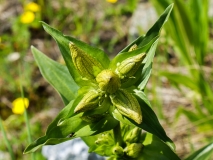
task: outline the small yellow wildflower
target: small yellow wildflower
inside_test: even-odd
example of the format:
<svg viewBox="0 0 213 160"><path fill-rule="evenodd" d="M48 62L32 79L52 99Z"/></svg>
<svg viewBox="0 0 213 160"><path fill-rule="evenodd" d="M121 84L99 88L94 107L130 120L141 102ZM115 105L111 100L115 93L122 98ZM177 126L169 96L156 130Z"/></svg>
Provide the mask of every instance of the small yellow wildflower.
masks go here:
<svg viewBox="0 0 213 160"><path fill-rule="evenodd" d="M28 11L36 12L40 11L41 8L40 7L37 3L31 2L29 3L25 6L25 10Z"/></svg>
<svg viewBox="0 0 213 160"><path fill-rule="evenodd" d="M35 14L33 12L29 11L25 11L21 16L21 22L25 24L28 24L33 22L35 18Z"/></svg>
<svg viewBox="0 0 213 160"><path fill-rule="evenodd" d="M118 1L116 0L107 0L107 2L112 3L116 3Z"/></svg>
<svg viewBox="0 0 213 160"><path fill-rule="evenodd" d="M15 114L23 114L25 110L25 106L27 109L29 105L29 100L26 98L18 98L16 99L12 102L13 107L12 110L12 112Z"/></svg>

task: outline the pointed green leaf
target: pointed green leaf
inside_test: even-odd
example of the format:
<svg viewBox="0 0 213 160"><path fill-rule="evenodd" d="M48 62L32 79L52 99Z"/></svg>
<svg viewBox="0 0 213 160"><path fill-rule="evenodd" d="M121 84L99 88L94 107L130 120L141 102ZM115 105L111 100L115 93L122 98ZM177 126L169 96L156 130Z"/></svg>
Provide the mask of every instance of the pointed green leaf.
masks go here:
<svg viewBox="0 0 213 160"><path fill-rule="evenodd" d="M65 37L62 33L55 29L51 27L47 24L43 22L42 23L42 24L44 28L44 30L54 38L58 45L65 62L68 69L73 78L78 85L80 85L81 84L83 80L81 79L79 74L75 68L73 63L72 60L70 51L69 46L70 41L66 38Z"/></svg>
<svg viewBox="0 0 213 160"><path fill-rule="evenodd" d="M69 47L69 43L72 42L78 47L82 49L86 53L91 55L101 63L104 68L107 68L109 64L110 61L107 55L101 50L97 48L91 46L87 44L72 37L66 36L62 34L62 33L46 24L47 23L42 22L42 24L46 32L50 34L56 41L58 45L62 55L64 59L68 69L73 78L79 86L80 85L84 85L89 83L82 80L82 79L80 75L75 68L75 67L72 61L71 54Z"/></svg>
<svg viewBox="0 0 213 160"><path fill-rule="evenodd" d="M143 134L141 138L141 141L143 144L144 145L142 150L139 156L136 160L180 160L180 158L172 151L170 147L163 142L157 137L149 133L145 133L147 134Z"/></svg>
<svg viewBox="0 0 213 160"><path fill-rule="evenodd" d="M153 26L147 33L145 36L142 36L137 39L134 41L120 52L119 53L112 61L110 64L110 68L115 69L117 64L129 57L148 51L147 56L143 62L145 65L139 79L141 80L139 84L139 89L142 90L144 89L146 85L151 74L152 67L152 63L155 53L156 48L158 43L158 38L160 34L160 32L163 26L168 19L173 7L173 4L169 5L167 8L157 21ZM129 52L128 53L129 50L135 43L138 47L139 48L133 51Z"/></svg>
<svg viewBox="0 0 213 160"><path fill-rule="evenodd" d="M69 72L66 66L60 64L47 57L47 56L38 50L36 48L32 47L32 52L36 62L44 78L58 91L62 98L65 104L68 104L71 100L75 98L77 93L78 88L79 88L69 73Z"/></svg>
<svg viewBox="0 0 213 160"><path fill-rule="evenodd" d="M174 9L170 16L170 19L165 27L166 33L170 33L167 35L172 38L172 40L176 43L175 48L177 52L175 53L179 54L181 61L182 62L189 65L190 64L192 64L192 59L190 54L187 53L191 53L191 51L190 46L189 48L190 43L188 40L187 34L184 29L185 23L182 21L188 18L183 17L182 19L181 14L181 12L179 11L177 6L175 2L175 4ZM156 10L160 13L171 3L175 1L176 3L176 0L160 0L162 1L151 0L154 5ZM188 21L186 24L189 23ZM187 24L186 27L188 27Z"/></svg>
<svg viewBox="0 0 213 160"><path fill-rule="evenodd" d="M35 151L39 148L45 145L52 145L60 143L74 138L87 136L94 135L110 130L115 127L118 123L119 122L112 117L108 115L99 120L98 122L94 123L89 123L83 120L82 119L81 117L83 113L80 114L76 115L59 123L58 122L59 118L63 117L64 116L58 117L57 117L48 129L45 136L41 137L32 143L25 149L24 153L30 153ZM68 136L73 135L70 137Z"/></svg>
<svg viewBox="0 0 213 160"><path fill-rule="evenodd" d="M59 124L55 126L48 130L48 131L45 136L41 137L32 143L25 149L24 153L28 153L36 151L36 150L42 146L47 145L49 145L58 144L54 142L62 142L73 138L76 136L69 138L69 135L74 133L74 136L80 129L84 129L85 126L86 128L88 124L81 119L80 116L81 116L80 114L78 115L73 117L69 119L69 124L65 123ZM87 135L87 132L85 132L85 135ZM71 122L73 123L70 123Z"/></svg>
<svg viewBox="0 0 213 160"><path fill-rule="evenodd" d="M114 69L116 66L116 64L127 58L137 54L139 54L147 51L150 47L158 38L160 34L160 32L163 26L168 19L169 16L172 10L173 6L173 4L167 7L167 8L150 30L149 30L145 36L141 36L134 41L126 47L121 51L119 53L112 61L110 64L110 67ZM139 48L131 52L128 52L129 50L135 43L138 47Z"/></svg>
<svg viewBox="0 0 213 160"><path fill-rule="evenodd" d="M70 109L71 110L73 106L73 102L75 101L71 101L67 106L63 108L57 116L50 124L48 127L45 135L47 135L56 125L57 127L58 122L63 118L66 117ZM25 149L24 153L28 153L33 152L36 150L42 145L43 141L43 140L45 136L44 136L40 138L31 144ZM59 139L58 141L60 141Z"/></svg>
<svg viewBox="0 0 213 160"><path fill-rule="evenodd" d="M175 150L175 146L171 139L166 135L166 133L163 128L160 124L156 115L152 109L150 103L148 99L144 93L144 92L138 90L134 90L135 92L135 94L138 99L139 103L141 106L142 113L144 118L143 120L144 124L142 123L144 129L153 134L157 136L166 143L174 150Z"/></svg>
<svg viewBox="0 0 213 160"><path fill-rule="evenodd" d="M184 160L210 160L212 158L213 148L213 144L212 142L202 148L198 150L191 155Z"/></svg>
<svg viewBox="0 0 213 160"><path fill-rule="evenodd" d="M140 46L147 43L148 42L155 37L157 37L160 33L161 30L163 26L167 21L170 15L173 8L174 4L172 4L168 6L159 18L151 28L150 28L145 37L147 37L142 41L142 45L141 43Z"/></svg>
<svg viewBox="0 0 213 160"><path fill-rule="evenodd" d="M140 90L144 90L145 87L148 82L150 75L151 75L152 67L153 60L155 53L156 48L158 43L158 38L153 44L149 50L148 54L147 52L147 57L145 59L145 64L142 71L140 79L138 86L138 87Z"/></svg>
<svg viewBox="0 0 213 160"><path fill-rule="evenodd" d="M132 45L137 44L138 47L142 47L148 44L152 41L153 42L158 38L161 30L163 26L166 22L168 19L173 8L173 4L169 5L163 13L155 23L149 30L146 34L145 36L142 36L138 38L126 47L120 52L118 53L127 52L129 50Z"/></svg>

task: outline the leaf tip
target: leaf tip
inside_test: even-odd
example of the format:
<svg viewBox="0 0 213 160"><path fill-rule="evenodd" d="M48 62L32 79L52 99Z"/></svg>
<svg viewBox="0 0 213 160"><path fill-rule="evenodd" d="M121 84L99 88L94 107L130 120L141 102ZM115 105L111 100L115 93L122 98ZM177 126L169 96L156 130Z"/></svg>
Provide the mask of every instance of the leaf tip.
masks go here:
<svg viewBox="0 0 213 160"><path fill-rule="evenodd" d="M30 48L31 48L31 50L35 49L35 48L32 44Z"/></svg>

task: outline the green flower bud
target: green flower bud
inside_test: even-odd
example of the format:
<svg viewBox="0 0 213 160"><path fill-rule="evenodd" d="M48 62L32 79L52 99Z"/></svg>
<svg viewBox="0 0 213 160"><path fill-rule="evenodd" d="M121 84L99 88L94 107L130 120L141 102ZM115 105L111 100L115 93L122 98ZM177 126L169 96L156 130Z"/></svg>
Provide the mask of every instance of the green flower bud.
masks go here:
<svg viewBox="0 0 213 160"><path fill-rule="evenodd" d="M81 76L86 78L89 79L95 79L95 77L103 68L101 64L98 61L88 54L87 54L82 50L75 45L74 43L70 42L69 46L71 53L71 55L74 65L79 72Z"/></svg>
<svg viewBox="0 0 213 160"><path fill-rule="evenodd" d="M111 100L113 104L118 110L120 113L135 121L136 123L141 124L142 122L142 114L140 106L137 100L132 94L125 90L121 90L120 88L120 90L115 93L115 94L110 96Z"/></svg>
<svg viewBox="0 0 213 160"><path fill-rule="evenodd" d="M99 92L95 91L96 90L92 90L87 93L85 95L76 107L74 111L75 113L78 112L83 112L89 110L91 110L97 107L98 107L101 102L101 98Z"/></svg>
<svg viewBox="0 0 213 160"><path fill-rule="evenodd" d="M99 88L103 91L105 91L111 94L116 92L119 88L121 85L120 79L119 78L117 74L111 70L107 69L109 70L104 70L99 73L96 78L97 84L98 82Z"/></svg>
<svg viewBox="0 0 213 160"><path fill-rule="evenodd" d="M133 143L129 145L124 149L124 151L126 154L128 156L132 158L137 158L139 155L143 147L143 144L141 143Z"/></svg>
<svg viewBox="0 0 213 160"><path fill-rule="evenodd" d="M128 77L130 77L134 75L138 69L140 67L141 63L145 57L147 55L144 53L139 54L137 55L126 59L119 64L116 69L116 73L118 73L119 77L123 79L123 78Z"/></svg>
<svg viewBox="0 0 213 160"><path fill-rule="evenodd" d="M124 141L130 143L134 143L138 142L139 139L142 132L142 129L137 127L134 128L128 132L126 136L124 137Z"/></svg>
<svg viewBox="0 0 213 160"><path fill-rule="evenodd" d="M95 144L100 145L104 145L102 144L108 145L112 145L114 143L114 139L112 137L111 133L107 132L102 134L101 134L95 142Z"/></svg>
<svg viewBox="0 0 213 160"><path fill-rule="evenodd" d="M112 153L115 155L119 156L123 156L124 155L124 151L122 147L118 145L114 146L112 149Z"/></svg>

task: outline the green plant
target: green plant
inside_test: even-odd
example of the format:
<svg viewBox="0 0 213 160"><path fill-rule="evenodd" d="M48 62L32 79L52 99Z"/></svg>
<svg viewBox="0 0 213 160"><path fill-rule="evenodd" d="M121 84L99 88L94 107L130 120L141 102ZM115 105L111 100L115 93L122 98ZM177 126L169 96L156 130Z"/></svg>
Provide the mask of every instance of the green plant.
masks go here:
<svg viewBox="0 0 213 160"><path fill-rule="evenodd" d="M167 35L167 37L173 46L175 53L179 57L181 67L176 72L164 71L160 72L159 74L168 78L178 89L182 90L182 86L189 89L187 95L195 108L193 111L180 107L177 113L177 117L182 114L186 115L186 116L192 123L197 124L199 123L198 128L202 131L212 128L212 115L213 111L212 107L213 99L212 79L208 77L210 77L212 73L210 66L207 65L205 60L208 55L209 30L208 21L208 7L209 1L207 0L202 1L198 0L189 0L185 1L181 0L169 0L155 1L153 0L156 10L159 12L165 8L167 4L174 2L175 6L173 11L171 14L171 18L168 24L165 28L166 32L171 33ZM208 74L208 69L210 71ZM202 121L202 123L198 122Z"/></svg>
<svg viewBox="0 0 213 160"><path fill-rule="evenodd" d="M21 68L19 64L19 77L20 77L19 81L21 98L17 98L12 104L12 110L14 114L15 115L8 116L6 120L2 120L1 114L0 117L0 129L7 148L9 152L11 159L11 160L20 159L20 155L22 160L24 158L29 158L28 156L22 157L24 156L21 156L21 150L15 151L16 146L17 147L21 148L19 147L24 144L25 139L28 138L28 143L31 143L32 141L31 133L31 129L27 111L26 108L28 108L29 102L27 98L24 98L24 94L22 82L23 82L23 78L21 72ZM34 160L37 156L41 157L41 155L33 153L31 155L31 159ZM33 129L34 131L38 130L38 126L34 124ZM5 150L5 149L4 145L0 145L1 150ZM23 127L23 125L26 125L26 130L22 128L19 126ZM17 116L15 114L21 114ZM9 140L7 136L11 138ZM18 141L17 139L16 135L17 137L18 135ZM17 131L17 130L21 130L22 131Z"/></svg>
<svg viewBox="0 0 213 160"><path fill-rule="evenodd" d="M37 49L32 47L33 54L42 74L51 85L58 91L62 98L66 107L61 111L52 123L48 127L45 135L32 143L25 149L24 153L34 152L43 145L53 144L57 144L74 138L81 137L89 147L89 152L95 152L101 155L111 157L108 159L127 159L131 158L140 159L180 159L174 152L174 144L164 131L151 107L148 99L143 92L151 74L153 57L158 43L159 33L163 25L166 21L174 5L170 5L146 35L138 38L121 51L111 62L108 57L102 50L90 46L72 37L63 35L63 34L45 23L42 23L45 30L56 40L66 64L66 66L60 64L50 59ZM142 129L150 132L141 134Z"/></svg>
<svg viewBox="0 0 213 160"><path fill-rule="evenodd" d="M151 2L153 3L158 13L165 9L168 4L173 3L175 4L173 12L171 13L171 17L168 23L165 27L166 31L170 33L167 36L174 46L175 51L178 55L181 60L181 64L192 66L197 65L205 65L205 58L207 54L209 36L208 15L208 7L209 1L207 0L199 1L201 0L186 0L188 1L180 0L166 0L158 1L152 0Z"/></svg>
<svg viewBox="0 0 213 160"><path fill-rule="evenodd" d="M181 114L185 115L192 124L194 126L201 132L204 133L212 130L212 125L213 119L212 115L213 111L212 105L213 101L213 97L212 78L211 79L212 71L211 66L206 63L206 58L208 57L209 51L208 45L209 41L209 19L208 14L209 0L202 0L163 0L159 1L151 0L159 14L169 3L175 3L174 9L172 13L170 19L165 27L166 32L170 34L166 34L167 40L169 45L172 46L179 61L180 68L176 70L176 72L165 71L161 71L158 75L167 77L169 81L176 86L180 90L184 92L184 96L188 97L188 99L194 108L192 110L188 109L184 106L179 107L176 116L177 120ZM208 159L212 152L212 148L208 150L203 151L210 155L204 158ZM193 158L198 160L200 155L192 154L199 157ZM204 159L203 155L202 153L200 159Z"/></svg>
<svg viewBox="0 0 213 160"><path fill-rule="evenodd" d="M23 3L23 11L20 15L16 16L10 18L11 27L9 31L4 33L2 33L1 38L2 41L0 47L0 70L2 71L1 76L4 85L2 85L2 90L4 91L5 90L13 93L13 94L17 93L18 87L19 89L18 80L17 76L18 78L17 62L19 62L26 59L27 52L29 49L31 37L32 32L29 30L33 29L35 30L40 28L41 26L39 22L40 18L40 7L35 3L32 2L27 4ZM26 77L32 77L31 75L33 66L29 63L25 63L24 66L25 64L26 72L25 70ZM26 80L22 82L24 86L31 86L30 81L30 80L26 78ZM26 87L29 88L31 87Z"/></svg>
<svg viewBox="0 0 213 160"><path fill-rule="evenodd" d="M5 132L4 126L2 122L1 116L0 118L0 127L3 137L4 140L8 150L10 154L11 160L15 160L15 156L13 151L12 148L12 147L7 137L6 130Z"/></svg>
<svg viewBox="0 0 213 160"><path fill-rule="evenodd" d="M211 158L213 150L213 144L212 142L207 145L198 150L186 158L185 160L209 160Z"/></svg>

